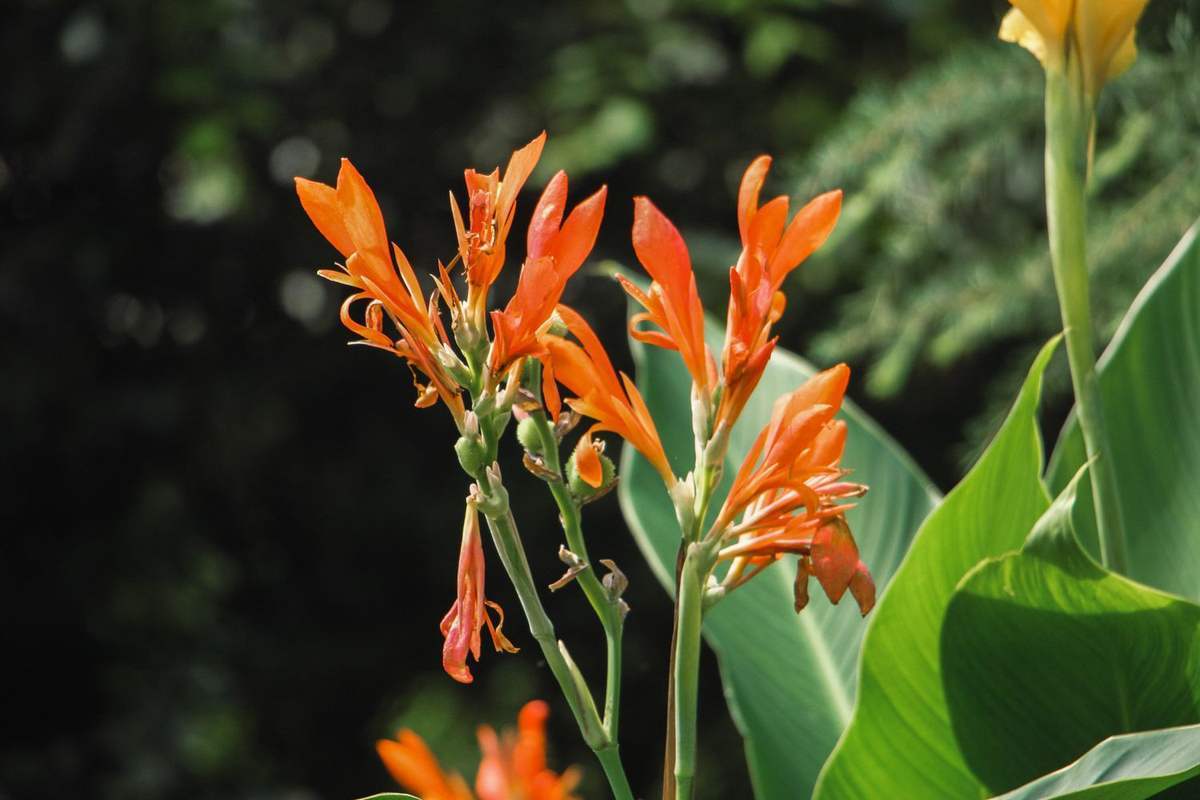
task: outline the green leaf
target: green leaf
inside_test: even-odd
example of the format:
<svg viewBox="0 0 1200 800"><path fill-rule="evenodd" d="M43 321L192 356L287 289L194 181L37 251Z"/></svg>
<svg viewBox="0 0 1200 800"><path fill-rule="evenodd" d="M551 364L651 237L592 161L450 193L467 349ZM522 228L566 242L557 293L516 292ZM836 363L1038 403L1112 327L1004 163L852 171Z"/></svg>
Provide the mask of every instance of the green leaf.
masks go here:
<svg viewBox="0 0 1200 800"><path fill-rule="evenodd" d="M1072 798L1076 800L1143 800L1200 774L1200 724L1110 737L1072 764L1003 795L994 800L1049 800L1053 798ZM1183 789L1197 789L1193 782Z"/></svg>
<svg viewBox="0 0 1200 800"><path fill-rule="evenodd" d="M363 800L422 800L412 794L397 793L380 793L360 799Z"/></svg>
<svg viewBox="0 0 1200 800"><path fill-rule="evenodd" d="M706 616L705 637L718 656L731 714L745 739L746 753L756 795L763 798L796 797L809 794L819 769L849 718L853 704L857 656L865 625L852 601L833 607L818 596L800 616L792 612L794 570L790 564L777 564L726 598ZM850 430L843 463L854 470L854 479L870 485L871 493L848 516L864 559L882 588L900 561L917 526L937 501L936 490L900 448L850 402L842 412ZM673 588L676 553L680 536L673 508L656 473L632 448L625 447L621 466L620 499L625 516L644 554L668 591ZM677 353L632 343L640 387L656 421L664 445L677 474L685 474L692 465L693 444L690 423L690 379ZM813 368L789 353L777 349L754 396L731 436L727 482L748 450L752 439L768 419L773 401L811 376ZM724 332L709 320L707 331L710 345L719 353Z"/></svg>
<svg viewBox="0 0 1200 800"><path fill-rule="evenodd" d="M959 799L983 796L982 786L964 762L954 738L940 673L941 630L946 607L959 580L981 560L1018 548L1050 502L1041 483L1042 453L1036 418L1043 372L1057 344L1056 338L1039 353L1011 412L978 463L922 525L908 554L874 612L863 646L858 701L852 722L822 772L816 791L817 798L877 798L886 786L886 797Z"/></svg>
<svg viewBox="0 0 1200 800"><path fill-rule="evenodd" d="M1102 568L1085 553L1076 539L1071 512L1091 505L1083 469L1041 518L1021 551L983 562L961 582L947 609L942 634L942 673L953 729L967 765L992 793L1008 791L1074 760L1111 735L1200 723L1200 606L1134 582ZM1200 762L1200 749L1193 749L1190 767ZM1093 753L1092 768L1103 765Z"/></svg>
<svg viewBox="0 0 1200 800"><path fill-rule="evenodd" d="M1099 382L1105 410L1105 421L1113 451L1127 538L1130 578L1194 600L1200 600L1200 490L1200 380L1200 227L1194 225L1135 300L1099 364ZM1082 438L1073 418L1063 431L1046 477L1053 491L1060 491L1085 460ZM1098 553L1094 513L1086 508L1079 518L1079 538L1091 553Z"/></svg>

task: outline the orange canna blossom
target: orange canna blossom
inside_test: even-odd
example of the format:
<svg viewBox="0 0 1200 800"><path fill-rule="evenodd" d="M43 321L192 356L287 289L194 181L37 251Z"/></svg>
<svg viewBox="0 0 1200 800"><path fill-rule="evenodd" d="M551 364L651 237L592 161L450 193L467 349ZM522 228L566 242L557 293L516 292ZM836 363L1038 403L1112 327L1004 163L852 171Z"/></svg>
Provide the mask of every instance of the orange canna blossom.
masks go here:
<svg viewBox="0 0 1200 800"><path fill-rule="evenodd" d="M452 192L450 201L458 242L458 253L464 264L469 289L468 300L470 317L482 326L488 290L495 281L504 266L506 240L513 221L517 196L539 160L546 138L544 131L527 145L513 153L501 179L498 167L487 175L468 168L464 173L467 195L467 215L465 219Z"/></svg>
<svg viewBox="0 0 1200 800"><path fill-rule="evenodd" d="M503 311L491 311L494 339L489 361L493 373L498 373L516 358L540 352L536 331L549 320L560 299L567 282L586 260L596 240L604 210L607 188L603 187L575 207L563 223L568 187L567 173L559 171L547 185L536 207L528 230L526 261L522 267L514 294Z"/></svg>
<svg viewBox="0 0 1200 800"><path fill-rule="evenodd" d="M556 312L581 345L547 333L539 338L545 350L543 391L548 409L554 418L560 411L556 380L577 396L566 401L578 413L597 421L587 432L609 431L622 437L646 457L659 473L668 487L674 486L675 479L651 416L635 384L623 373L618 377L598 337L578 313L566 306L559 305Z"/></svg>
<svg viewBox="0 0 1200 800"><path fill-rule="evenodd" d="M490 726L480 726L477 734L483 756L476 777L475 791L479 800L579 800L571 792L580 780L579 770L573 766L560 775L547 768L545 726L550 710L544 701L533 700L519 711L517 732L506 730L499 736ZM420 736L406 729L398 732L396 740L379 740L376 748L388 771L403 788L417 794L424 800L475 800L470 790L459 774L445 773Z"/></svg>
<svg viewBox="0 0 1200 800"><path fill-rule="evenodd" d="M668 349L678 350L695 384L706 394L711 392L716 381L715 368L704 338L704 314L686 244L677 229L647 197L636 197L632 242L638 259L653 280L648 292L644 292L622 275L617 276L622 286L645 310L634 315L630 322L630 334L640 341ZM641 322L650 322L659 327L657 331L640 329Z"/></svg>
<svg viewBox="0 0 1200 800"><path fill-rule="evenodd" d="M771 157L763 155L754 160L743 174L738 196L738 222L742 248L737 264L730 269L730 296L723 361L724 392L716 420L732 423L737 419L761 377L775 345L775 339L770 338L771 327L782 315L787 301L780 289L788 274L824 243L832 231L840 213L842 193L837 190L820 195L801 208L788 224L788 197L779 196L759 207L759 196L771 163Z"/></svg>
<svg viewBox="0 0 1200 800"><path fill-rule="evenodd" d="M844 480L846 473L840 466L846 435L846 425L833 417L842 403L850 372L844 364L819 373L776 402L771 419L758 436L735 477L726 500L713 527L731 541L719 552L719 559L733 561L725 585L734 589L788 552L800 556L796 586L797 612L807 603L807 578L815 574L831 601L837 603L848 587L865 615L874 604L874 586L843 516L852 506L842 502L866 493L864 486Z"/></svg>
<svg viewBox="0 0 1200 800"><path fill-rule="evenodd" d="M448 341L435 309L424 300L416 274L401 249L389 241L380 209L373 193L361 175L348 159L342 159L336 187L297 177L295 183L301 204L317 228L347 260L341 270L319 270L318 274L329 280L349 286L358 291L343 302L340 314L343 325L363 338L358 342L386 350L405 359L413 370L419 393L417 405L423 407L442 399L458 420L464 415L458 384L447 373L434 354ZM361 299L368 301L364 322L359 322L351 316L352 306ZM394 341L382 331L385 312L395 325L400 337ZM418 374L425 376L430 385L424 387L417 378Z"/></svg>
<svg viewBox="0 0 1200 800"><path fill-rule="evenodd" d="M473 800L470 789L461 776L453 773L445 773L423 739L411 730L401 729L394 740L382 739L375 744L377 752L393 779L405 789L415 793L424 800Z"/></svg>
<svg viewBox="0 0 1200 800"><path fill-rule="evenodd" d="M579 769L569 768L559 776L547 767L545 725L550 712L547 704L539 699L526 704L520 711L518 717L518 729L514 738L510 730L500 736L489 726L479 726L478 737L483 758L477 774L475 788L479 800L577 800L571 792L580 780Z"/></svg>
<svg viewBox="0 0 1200 800"><path fill-rule="evenodd" d="M486 599L484 592L485 567L477 508L474 500L467 500L457 575L457 594L455 602L442 620L440 628L445 639L443 649L443 667L449 676L462 683L472 683L473 677L466 663L468 652L478 661L481 649L481 629L486 625L496 650L514 653L518 650L502 633L503 612L499 605ZM493 623L488 608L494 609L499 616L499 622Z"/></svg>

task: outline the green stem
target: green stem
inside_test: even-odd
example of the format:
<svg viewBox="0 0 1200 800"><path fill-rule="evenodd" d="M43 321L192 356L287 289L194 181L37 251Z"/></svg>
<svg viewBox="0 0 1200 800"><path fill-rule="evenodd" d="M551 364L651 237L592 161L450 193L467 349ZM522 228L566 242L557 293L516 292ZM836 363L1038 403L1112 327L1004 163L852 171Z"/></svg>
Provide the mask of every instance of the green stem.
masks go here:
<svg viewBox="0 0 1200 800"><path fill-rule="evenodd" d="M596 751L597 756L607 777L616 800L633 800L634 796L623 767L619 753L619 746L615 742L606 748Z"/></svg>
<svg viewBox="0 0 1200 800"><path fill-rule="evenodd" d="M620 696L621 692L623 614L617 599L612 598L598 577L590 559L582 530L581 509L565 482L559 452L559 443L544 412L539 410L531 414L536 425L544 466L557 477L547 482L560 514L560 519L569 550L590 565L575 578L605 630L607 652L604 727L608 737L615 745L618 741ZM535 361L531 368L531 384L540 386L540 364Z"/></svg>
<svg viewBox="0 0 1200 800"><path fill-rule="evenodd" d="M1089 462L1101 557L1105 566L1119 572L1126 572L1127 562L1125 535L1112 451L1105 424L1096 372L1090 307L1085 237L1086 233L1085 185L1093 109L1088 99L1072 83L1063 71L1048 71L1046 98L1046 149L1045 158L1048 223L1052 264L1063 323L1071 376L1076 399L1076 411Z"/></svg>
<svg viewBox="0 0 1200 800"><path fill-rule="evenodd" d="M704 580L709 566L702 546L694 544L689 546L680 578L678 600L678 631L674 678L675 731L675 800L691 800L694 775L697 733L698 681Z"/></svg>

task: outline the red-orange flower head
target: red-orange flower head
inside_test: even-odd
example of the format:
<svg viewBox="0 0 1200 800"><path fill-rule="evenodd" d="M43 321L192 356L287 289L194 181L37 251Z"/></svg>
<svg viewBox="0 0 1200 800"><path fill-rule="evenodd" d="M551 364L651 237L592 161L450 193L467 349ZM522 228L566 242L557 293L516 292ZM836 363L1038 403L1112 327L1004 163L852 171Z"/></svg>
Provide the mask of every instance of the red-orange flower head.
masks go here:
<svg viewBox="0 0 1200 800"><path fill-rule="evenodd" d="M568 186L567 174L560 170L546 186L536 207L528 230L526 260L522 267L515 292L504 310L491 311L494 339L489 364L495 375L516 359L541 352L536 333L550 318L569 280L585 261L595 242L603 215L607 189L603 187L575 207L563 222Z"/></svg>
<svg viewBox="0 0 1200 800"><path fill-rule="evenodd" d="M837 190L820 195L808 203L787 223L789 203L787 196L779 196L759 207L759 194L771 164L771 157L763 155L753 161L742 177L738 198L738 219L742 250L737 264L730 269L730 296L723 364L725 390L716 420L732 424L740 414L762 375L775 344L770 335L771 327L781 315L787 302L780 288L787 275L823 244L833 230L840 212L842 193Z"/></svg>
<svg viewBox="0 0 1200 800"><path fill-rule="evenodd" d="M635 384L622 372L619 377L598 337L578 313L566 306L560 305L556 311L569 331L581 344L549 334L543 334L539 339L546 353L543 357L543 395L552 418L557 418L562 407L556 383L561 383L577 396L566 401L575 411L597 421L586 435L599 431L612 431L623 438L645 456L660 474L669 489L675 480L652 418Z"/></svg>
<svg viewBox="0 0 1200 800"><path fill-rule="evenodd" d="M715 368L704 338L704 312L700 301L687 247L680 233L670 221L648 198L639 197L635 199L633 245L638 259L652 279L649 291L645 293L623 276L618 275L618 279L627 293L646 309L634 315L630 323L630 334L640 341L668 349L678 350L695 384L706 395L712 392L716 379ZM641 328L643 322L653 323L659 330Z"/></svg>
<svg viewBox="0 0 1200 800"><path fill-rule="evenodd" d="M462 683L470 683L474 680L466 662L468 652L478 661L480 657L482 628L486 625L496 650L514 653L518 649L502 634L503 612L498 604L486 599L484 591L485 566L477 508L473 500L467 500L457 575L456 600L441 622L440 630L445 638L443 649L443 667L449 676ZM497 612L499 620L494 623L489 612L489 607Z"/></svg>
<svg viewBox="0 0 1200 800"><path fill-rule="evenodd" d="M515 736L507 729L501 738L490 726L479 726L478 737L483 758L477 774L475 790L480 800L577 800L571 793L581 778L578 769L573 767L558 775L547 767L545 725L550 712L546 702L535 700L526 704L518 714L518 729Z"/></svg>
<svg viewBox="0 0 1200 800"><path fill-rule="evenodd" d="M473 800L470 789L461 776L443 771L438 761L420 736L407 728L398 732L395 740L381 739L376 744L377 752L390 774L401 787L416 794L424 800Z"/></svg>
<svg viewBox="0 0 1200 800"><path fill-rule="evenodd" d="M429 387L418 384L419 395L417 405L426 407L441 398L459 419L463 412L458 386L438 361L435 354L447 340L435 308L423 298L421 287L410 263L399 247L389 241L380 209L371 189L349 160L342 159L336 188L299 177L295 179L297 192L302 205L317 228L346 259L342 270L318 270L320 276L358 290L341 305L341 320L346 327L361 337L360 343L378 347L405 358L413 369L430 381ZM359 322L351 316L352 305L361 300L369 301L364 322ZM382 331L385 312L399 332L395 341Z"/></svg>
<svg viewBox="0 0 1200 800"><path fill-rule="evenodd" d="M477 735L483 756L477 773L475 790L479 800L579 800L571 792L579 782L580 773L577 767L569 768L559 775L547 767L545 726L549 713L548 705L539 699L528 703L519 711L517 732L506 730L499 736L490 726L480 726ZM474 800L473 794L459 775L445 772L420 736L405 728L397 734L396 740L377 741L377 751L389 772L401 787L418 795L424 800Z"/></svg>
<svg viewBox="0 0 1200 800"><path fill-rule="evenodd" d="M840 466L846 435L845 423L834 418L842 403L850 370L843 364L815 375L796 390L776 401L771 419L758 436L737 473L713 529L730 542L720 552L721 559L734 561L725 581L735 587L787 552L801 556L797 586L797 611L807 602L807 575L816 575L832 602L838 602L848 587L865 615L874 604L874 587L843 515L853 506L843 501L863 495L867 487L845 480L846 473Z"/></svg>
<svg viewBox="0 0 1200 800"><path fill-rule="evenodd" d="M471 319L483 325L487 292L503 268L505 257L505 244L514 216L517 196L539 160L546 138L545 131L512 155L501 179L498 167L486 175L470 168L465 171L467 214L465 221L457 201L451 192L451 209L457 234L459 255L464 264L469 288L468 297Z"/></svg>

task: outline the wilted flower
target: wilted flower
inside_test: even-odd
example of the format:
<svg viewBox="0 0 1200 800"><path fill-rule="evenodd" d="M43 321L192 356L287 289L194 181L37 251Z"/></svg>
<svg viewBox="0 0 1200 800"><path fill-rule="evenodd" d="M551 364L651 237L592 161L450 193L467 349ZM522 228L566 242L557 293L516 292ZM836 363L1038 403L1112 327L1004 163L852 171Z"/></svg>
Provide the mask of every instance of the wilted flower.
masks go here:
<svg viewBox="0 0 1200 800"><path fill-rule="evenodd" d="M486 625L496 650L514 653L518 649L502 634L503 612L499 605L485 598L484 587L485 567L477 508L473 500L467 500L456 582L456 600L441 622L441 631L445 639L443 650L443 668L452 678L463 683L470 683L474 679L465 661L469 652L478 662L481 649L481 630ZM493 624L488 608L497 611L499 620Z"/></svg>

